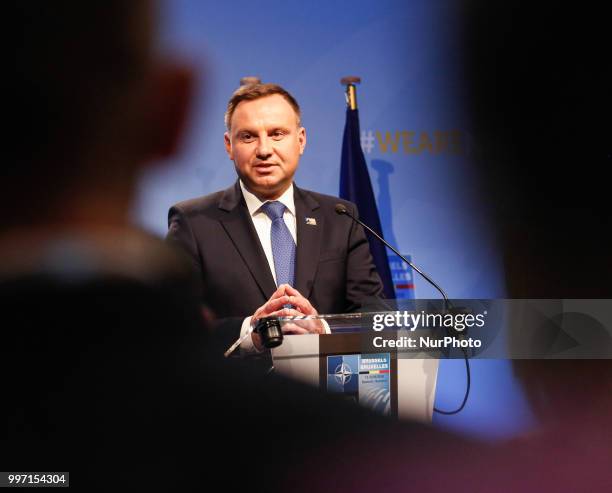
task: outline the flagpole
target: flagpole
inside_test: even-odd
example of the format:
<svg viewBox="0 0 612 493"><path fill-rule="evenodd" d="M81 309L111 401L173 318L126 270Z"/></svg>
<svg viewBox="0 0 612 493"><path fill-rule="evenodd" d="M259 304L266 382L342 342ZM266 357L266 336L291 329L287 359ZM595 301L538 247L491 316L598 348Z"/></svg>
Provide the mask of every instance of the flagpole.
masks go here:
<svg viewBox="0 0 612 493"><path fill-rule="evenodd" d="M340 197L356 204L361 218L375 230L382 232L380 219L366 161L361 147L356 87L361 82L361 78L356 76L347 76L340 79L341 84L346 86L346 119L342 150L340 181ZM395 289L387 255L386 247L381 243L371 233L366 232L373 262L380 277L384 288L384 294L387 299L395 299Z"/></svg>
<svg viewBox="0 0 612 493"><path fill-rule="evenodd" d="M245 76L240 79L240 86L250 85L259 84L262 82L260 78L256 76Z"/></svg>

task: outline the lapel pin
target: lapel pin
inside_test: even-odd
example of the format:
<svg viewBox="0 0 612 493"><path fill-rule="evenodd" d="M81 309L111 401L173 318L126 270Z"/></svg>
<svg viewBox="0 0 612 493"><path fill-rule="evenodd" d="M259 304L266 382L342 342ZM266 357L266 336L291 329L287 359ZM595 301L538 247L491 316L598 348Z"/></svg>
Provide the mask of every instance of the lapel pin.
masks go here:
<svg viewBox="0 0 612 493"><path fill-rule="evenodd" d="M307 225L316 226L317 224L316 219L311 217L306 217L305 220Z"/></svg>

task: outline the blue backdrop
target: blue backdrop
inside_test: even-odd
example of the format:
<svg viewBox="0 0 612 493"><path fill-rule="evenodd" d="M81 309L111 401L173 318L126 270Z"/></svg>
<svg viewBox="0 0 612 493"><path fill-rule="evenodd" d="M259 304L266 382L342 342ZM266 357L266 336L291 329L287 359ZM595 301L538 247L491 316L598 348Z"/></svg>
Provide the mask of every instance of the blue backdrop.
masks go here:
<svg viewBox="0 0 612 493"><path fill-rule="evenodd" d="M185 59L199 70L198 90L182 154L170 163L165 163L142 176L138 197L133 206L134 221L156 234L165 235L168 208L175 202L225 188L235 180L235 171L223 148L223 116L227 100L242 76L253 75L285 86L301 103L308 141L295 181L303 188L338 195L341 149L346 103L340 77L357 74L364 81L358 88L362 143L379 208L385 237L442 285L451 298L491 298L504 296L500 264L474 174L468 110L463 96L459 4L452 0L310 1L271 1L261 4L239 0L225 3L194 0L173 0L165 3L160 18L163 35L159 48L172 57ZM464 412L455 416L434 416L434 424L483 437L509 436L531 425L532 418L507 361L473 361L472 393ZM460 404L466 384L463 361L441 361L435 406L448 410ZM417 298L438 298L437 293L420 278L414 278Z"/></svg>

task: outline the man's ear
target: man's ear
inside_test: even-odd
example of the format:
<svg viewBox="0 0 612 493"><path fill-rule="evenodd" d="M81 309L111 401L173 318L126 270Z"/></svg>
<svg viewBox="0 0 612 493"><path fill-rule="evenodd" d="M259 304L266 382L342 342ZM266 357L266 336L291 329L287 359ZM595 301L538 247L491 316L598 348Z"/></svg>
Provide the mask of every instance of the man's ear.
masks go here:
<svg viewBox="0 0 612 493"><path fill-rule="evenodd" d="M224 133L224 142L226 151L231 161L235 160L234 159L233 155L233 151L230 138L229 131L228 131Z"/></svg>
<svg viewBox="0 0 612 493"><path fill-rule="evenodd" d="M151 119L147 124L150 125L149 156L153 159L161 159L170 157L177 153L186 125L192 100L194 85L194 74L189 67L172 64L164 65L154 72L149 102L150 107L147 113Z"/></svg>
<svg viewBox="0 0 612 493"><path fill-rule="evenodd" d="M300 127L298 130L298 141L300 148L300 154L301 156L304 152L305 148L307 139L306 136L306 131L304 127Z"/></svg>

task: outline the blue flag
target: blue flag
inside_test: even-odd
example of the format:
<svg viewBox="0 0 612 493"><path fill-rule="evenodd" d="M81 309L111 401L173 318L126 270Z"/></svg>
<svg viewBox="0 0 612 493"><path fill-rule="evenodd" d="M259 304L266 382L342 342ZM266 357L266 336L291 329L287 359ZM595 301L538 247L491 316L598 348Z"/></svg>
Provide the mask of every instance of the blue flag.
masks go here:
<svg viewBox="0 0 612 493"><path fill-rule="evenodd" d="M342 149L340 185L340 197L356 204L358 208L361 220L383 237L379 215L364 155L361 147L358 111L347 108L346 119ZM395 299L395 294L385 246L381 242L366 231L367 236L375 265L383 283L385 297L389 299Z"/></svg>

